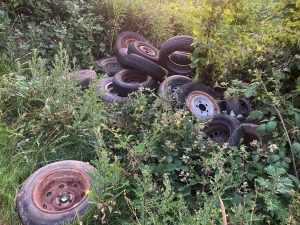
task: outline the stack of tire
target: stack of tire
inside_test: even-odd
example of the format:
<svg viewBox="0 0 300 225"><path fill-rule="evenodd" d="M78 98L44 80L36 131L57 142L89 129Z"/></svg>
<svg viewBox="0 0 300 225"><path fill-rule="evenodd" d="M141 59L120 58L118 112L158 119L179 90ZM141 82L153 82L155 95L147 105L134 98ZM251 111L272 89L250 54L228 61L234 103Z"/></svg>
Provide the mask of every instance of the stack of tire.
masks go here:
<svg viewBox="0 0 300 225"><path fill-rule="evenodd" d="M115 57L109 57L103 58L95 62L95 66L99 68L101 73L107 73L110 77L104 79L99 82L97 86L97 90L100 94L101 99L108 102L122 101L126 101L128 94L137 90L141 87L153 89L161 96L170 99L171 106L183 108L186 105L191 112L202 122L211 118L204 131L211 140L217 142L220 146L227 142L230 146L240 146L242 138L250 151L254 150L249 144L254 140L261 142L262 138L256 131L258 121L254 121L247 118L252 110L254 109L254 105L250 99L245 98L237 99L233 97L225 99L217 92L205 84L192 82L192 78L194 69L190 67L190 61L189 56L193 53L194 49L192 45L194 38L187 36L176 36L169 39L162 44L159 49L153 46L142 36L136 33L130 31L126 31L119 34L115 42L115 46L117 53ZM241 83L237 88L242 88L249 84ZM240 120L230 114L241 115Z"/></svg>

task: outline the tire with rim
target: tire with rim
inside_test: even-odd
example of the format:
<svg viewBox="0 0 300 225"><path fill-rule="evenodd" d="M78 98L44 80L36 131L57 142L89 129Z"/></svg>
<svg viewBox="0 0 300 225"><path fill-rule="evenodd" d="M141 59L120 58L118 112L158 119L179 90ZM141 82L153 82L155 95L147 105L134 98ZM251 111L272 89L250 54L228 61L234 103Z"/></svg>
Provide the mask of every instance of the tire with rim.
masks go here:
<svg viewBox="0 0 300 225"><path fill-rule="evenodd" d="M137 33L130 31L123 31L125 32L121 32L117 37L115 41L115 47L117 50L121 48L128 48L129 44L134 41L142 41L148 43L148 41L141 35Z"/></svg>
<svg viewBox="0 0 300 225"><path fill-rule="evenodd" d="M131 67L127 64L128 50L127 48L121 48L117 50L117 52L116 57L118 62L125 68L129 68Z"/></svg>
<svg viewBox="0 0 300 225"><path fill-rule="evenodd" d="M257 131L258 125L256 124L246 123L242 123L242 126L244 130L244 139L243 144L247 147L247 151L250 152L258 151L257 150L256 146L253 146L253 141L257 141L258 147L263 150L265 151L269 150L267 149L267 145L263 144L262 143L262 136L266 135L266 131L261 134L260 135Z"/></svg>
<svg viewBox="0 0 300 225"><path fill-rule="evenodd" d="M99 98L106 102L111 102L109 103L118 102L123 102L128 101L128 98L122 97L114 90L113 81L113 77L109 77L101 80L99 82L96 86L96 91L99 95Z"/></svg>
<svg viewBox="0 0 300 225"><path fill-rule="evenodd" d="M73 160L67 160L49 164L41 168L35 172L24 182L17 195L16 200L16 208L22 224L27 225L42 225L40 224L50 225L61 224L72 221L82 215L87 211L91 209L90 197L85 192L90 189L90 185L92 180L88 173L92 173L95 169L90 164Z"/></svg>
<svg viewBox="0 0 300 225"><path fill-rule="evenodd" d="M174 52L178 51L190 53L193 53L194 49L194 47L190 45L192 44L194 40L195 39L189 36L176 36L169 39L165 42L162 45L159 56L159 64L166 69L167 69L170 75L179 74L184 75L192 73L194 70L194 68L191 68L190 65L182 64L184 65L174 63L170 59L170 55Z"/></svg>
<svg viewBox="0 0 300 225"><path fill-rule="evenodd" d="M170 57L169 55L171 61L176 64L183 65L187 65L191 63L191 60L189 58L192 54L190 53L178 51L176 51L172 53L171 52Z"/></svg>
<svg viewBox="0 0 300 225"><path fill-rule="evenodd" d="M119 72L114 75L113 80L113 86L115 91L121 96L125 97L130 93L136 91L141 87L145 88L156 89L157 85L157 81L153 78L142 72L135 70L126 69Z"/></svg>
<svg viewBox="0 0 300 225"><path fill-rule="evenodd" d="M211 88L201 83L187 83L182 86L176 93L175 97L178 100L181 107L186 104L189 110L198 118L202 121L216 114L220 114L225 110L225 106L223 101L221 101L222 96L220 95Z"/></svg>
<svg viewBox="0 0 300 225"><path fill-rule="evenodd" d="M208 136L206 137L209 138L213 141L218 143L221 147L224 143L228 143L230 147L235 146L239 146L242 139L244 135L244 131L240 122L235 118L231 116L224 114L218 114L213 116L212 120L208 123L204 129L204 133Z"/></svg>
<svg viewBox="0 0 300 225"><path fill-rule="evenodd" d="M192 81L192 79L182 75L174 75L167 77L160 85L157 91L157 95L158 94L165 97L168 96L173 97L180 88L182 86L187 83L193 82Z"/></svg>
<svg viewBox="0 0 300 225"><path fill-rule="evenodd" d="M111 77L118 72L124 69L125 69L118 61L116 57L105 57L96 61L94 65L95 65L95 68L97 68L101 74L108 74L108 76L112 76Z"/></svg>
<svg viewBox="0 0 300 225"><path fill-rule="evenodd" d="M147 74L148 75L152 77L156 80L161 81L166 77L168 76L168 71L164 69L164 68L153 62L149 60L135 54L129 54L127 58L127 64L131 66L133 68Z"/></svg>
<svg viewBox="0 0 300 225"><path fill-rule="evenodd" d="M157 64L158 64L159 60L159 50L153 46L145 42L139 41L133 41L135 42L131 42L128 47L128 54L130 54L132 53L143 57Z"/></svg>
<svg viewBox="0 0 300 225"><path fill-rule="evenodd" d="M93 80L97 78L97 75L95 71L93 70L85 69L81 69L83 70L80 70L68 73L67 76L72 79L77 83L76 86L80 86L83 90L84 89L88 88L89 83Z"/></svg>

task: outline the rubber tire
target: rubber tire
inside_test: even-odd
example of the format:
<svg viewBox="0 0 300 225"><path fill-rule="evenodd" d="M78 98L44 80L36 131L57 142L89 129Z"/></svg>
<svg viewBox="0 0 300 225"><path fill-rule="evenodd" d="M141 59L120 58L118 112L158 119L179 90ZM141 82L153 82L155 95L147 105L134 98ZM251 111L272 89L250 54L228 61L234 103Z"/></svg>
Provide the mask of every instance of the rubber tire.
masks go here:
<svg viewBox="0 0 300 225"><path fill-rule="evenodd" d="M147 43L140 41L134 41L129 44L128 50L128 54L132 54L131 53L138 55L147 59L157 64L158 64L159 60L159 50L153 46Z"/></svg>
<svg viewBox="0 0 300 225"><path fill-rule="evenodd" d="M181 87L177 92L175 96L175 97L178 101L178 105L181 109L185 105L187 105L186 101L188 97L192 92L196 91L200 91L205 93L212 98L216 105L215 111L217 111L216 114L222 113L225 109L226 109L223 101L219 101L222 99L222 96L212 89L212 88L201 83L188 83L181 86ZM205 119L206 117L199 117L195 112L194 114L201 120ZM194 111L189 108L189 109L192 113ZM208 116L207 116L208 119L210 117Z"/></svg>
<svg viewBox="0 0 300 225"><path fill-rule="evenodd" d="M96 91L99 95L99 98L104 101L107 102L111 103L116 102L120 103L128 101L128 98L122 97L118 95L113 86L113 77L109 77L101 80L100 80L96 86Z"/></svg>
<svg viewBox="0 0 300 225"><path fill-rule="evenodd" d="M126 70L119 71L119 72L114 75L113 80L113 85L114 89L120 96L125 97L130 93L136 91L141 87L153 89L157 89L157 81L153 78L142 72L135 70L126 69Z"/></svg>
<svg viewBox="0 0 300 225"><path fill-rule="evenodd" d="M171 75L177 75L175 74L186 75L191 73L195 70L188 65L180 65L175 63L170 60L170 55L174 52L178 51L182 51L186 52L193 53L194 49L194 47L190 45L192 44L194 40L195 39L189 36L176 36L169 39L165 42L163 44L160 50L159 60L159 64L164 68L168 70L170 76Z"/></svg>
<svg viewBox="0 0 300 225"><path fill-rule="evenodd" d="M241 109L239 100L234 97L231 97L224 100L224 101L227 113L227 114L231 115L231 112L233 112L235 116L241 115Z"/></svg>
<svg viewBox="0 0 300 225"><path fill-rule="evenodd" d="M247 123L242 123L242 126L244 130L244 139L243 144L247 147L247 151L249 152L253 152L256 151L255 147L251 146L250 143L254 140L258 140L256 141L262 142L262 135L266 135L266 132L264 132L261 134L260 135L257 131L258 126L257 124ZM261 146L264 151L268 151L267 145L266 144L262 144Z"/></svg>
<svg viewBox="0 0 300 225"><path fill-rule="evenodd" d="M48 213L41 210L33 203L32 193L38 181L50 172L56 170L60 168L62 169L71 168L78 170L86 174L88 177L91 184L93 182L91 178L88 173L92 173L94 171L94 167L89 164L79 161L69 160L52 163L47 165L34 172L23 184L18 193L16 199L16 207L19 217L23 225L53 225L60 224L72 221L82 215L87 211L91 209L92 205L90 202L90 198L88 195L83 202L72 209L64 212L58 213Z"/></svg>
<svg viewBox="0 0 300 225"><path fill-rule="evenodd" d="M160 84L160 85L157 91L157 94L164 97L171 96L175 96L176 93L182 85L192 82L192 79L182 75L173 75L168 77ZM173 89L176 88L175 90Z"/></svg>
<svg viewBox="0 0 300 225"><path fill-rule="evenodd" d="M68 73L67 76L71 79L75 79L73 80L77 83L76 86L80 86L82 89L86 89L92 80L96 79L97 77L96 71L87 69L82 69L77 71Z"/></svg>
<svg viewBox="0 0 300 225"><path fill-rule="evenodd" d="M121 48L128 48L129 44L133 41L142 41L148 43L148 41L141 35L137 33L130 31L123 31L125 32L121 32L116 38L115 43L115 47L117 50Z"/></svg>
<svg viewBox="0 0 300 225"><path fill-rule="evenodd" d="M178 51L171 53L169 57L171 61L175 63L176 64L183 65L187 65L191 63L191 59L190 61L189 56L191 56L191 53L181 52L182 51Z"/></svg>
<svg viewBox="0 0 300 225"><path fill-rule="evenodd" d="M214 136L215 134L216 128L214 126L226 127L229 131L229 136L227 141L229 145L229 147L235 146L239 146L242 138L244 137L244 130L242 127L241 123L235 118L229 115L225 114L215 114L212 119L206 126L203 131L207 134L208 138L212 132Z"/></svg>
<svg viewBox="0 0 300 225"><path fill-rule="evenodd" d="M117 52L116 56L117 60L124 68L128 69L131 67L127 64L128 50L127 48L121 48L117 50Z"/></svg>
<svg viewBox="0 0 300 225"><path fill-rule="evenodd" d="M99 69L99 72L102 74L106 74L111 77L118 72L124 69L125 69L118 61L116 57L112 56L114 57L105 57L100 59L95 62L95 68Z"/></svg>
<svg viewBox="0 0 300 225"><path fill-rule="evenodd" d="M127 64L131 66L133 68L147 74L148 75L152 77L156 80L161 81L166 77L168 76L168 71L164 69L164 68L149 60L135 54L129 54L127 58Z"/></svg>

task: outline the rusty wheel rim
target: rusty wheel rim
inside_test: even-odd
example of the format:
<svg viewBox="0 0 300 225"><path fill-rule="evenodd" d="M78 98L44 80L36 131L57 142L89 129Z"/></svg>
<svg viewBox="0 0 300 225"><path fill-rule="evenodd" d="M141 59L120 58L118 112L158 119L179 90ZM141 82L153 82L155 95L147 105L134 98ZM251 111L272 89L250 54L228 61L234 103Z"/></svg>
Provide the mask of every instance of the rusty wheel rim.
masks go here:
<svg viewBox="0 0 300 225"><path fill-rule="evenodd" d="M90 189L90 185L89 178L82 172L78 170L69 168L71 169L58 169L51 172L42 177L38 182L34 188L33 193L33 201L37 208L45 212L54 214L63 212L68 211L79 205L87 198L86 191Z"/></svg>
<svg viewBox="0 0 300 225"><path fill-rule="evenodd" d="M219 108L214 98L213 98L208 94L204 92L200 91L192 91L188 96L186 100L187 105L190 110L200 119L205 119L203 118L211 116L215 114L219 114L220 112Z"/></svg>
<svg viewBox="0 0 300 225"><path fill-rule="evenodd" d="M132 83L130 84L139 83L143 83L147 81L148 80L148 76L146 74L135 72L129 72L131 73L126 73L121 76L121 80L126 83Z"/></svg>
<svg viewBox="0 0 300 225"><path fill-rule="evenodd" d="M124 48L128 48L128 47L131 42L138 41L136 38L132 37L126 37L128 38L123 38L121 41L121 46Z"/></svg>
<svg viewBox="0 0 300 225"><path fill-rule="evenodd" d="M221 146L229 140L230 136L230 129L225 124L219 123L213 123L209 125L209 126L205 131L206 134L208 138L209 138L214 142L216 142Z"/></svg>
<svg viewBox="0 0 300 225"><path fill-rule="evenodd" d="M148 55L148 56L153 58L157 56L157 55L153 49L147 46L141 44L137 44L137 48L140 49L138 50L147 55Z"/></svg>

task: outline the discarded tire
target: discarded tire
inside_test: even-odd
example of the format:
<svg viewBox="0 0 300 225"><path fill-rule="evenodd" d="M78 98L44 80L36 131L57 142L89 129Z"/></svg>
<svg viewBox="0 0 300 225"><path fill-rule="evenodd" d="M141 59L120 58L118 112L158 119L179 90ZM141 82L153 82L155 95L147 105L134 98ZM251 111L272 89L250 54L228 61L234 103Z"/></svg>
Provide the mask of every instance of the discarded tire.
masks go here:
<svg viewBox="0 0 300 225"><path fill-rule="evenodd" d="M191 46L191 45L194 39L194 38L187 36L176 36L169 39L165 42L163 43L161 48L160 51L159 60L159 64L163 67L168 70L169 74L170 75L174 75L179 74L184 75L189 74L194 71L194 68L191 68L190 65L184 64L180 64L174 63L171 59L170 61L170 56L173 52L180 51L189 53L193 53L195 47Z"/></svg>
<svg viewBox="0 0 300 225"><path fill-rule="evenodd" d="M129 54L127 58L127 64L131 66L133 68L147 74L148 75L152 77L156 80L161 81L168 75L168 71L164 69L164 68L153 62L149 60L135 54Z"/></svg>
<svg viewBox="0 0 300 225"><path fill-rule="evenodd" d="M121 32L117 37L115 41L115 47L117 50L121 48L128 48L129 44L134 41L142 41L148 43L148 41L141 35L137 33L129 31L123 31L125 32Z"/></svg>
<svg viewBox="0 0 300 225"><path fill-rule="evenodd" d="M119 72L114 75L113 80L113 86L115 91L121 96L125 97L130 93L136 91L141 87L153 89L157 89L157 84L156 80L146 74L139 71L135 70L126 69Z"/></svg>
<svg viewBox="0 0 300 225"><path fill-rule="evenodd" d="M91 208L90 198L85 192L90 189L90 186L92 180L88 173L92 173L94 171L94 167L86 163L72 160L56 162L45 166L35 172L24 182L17 195L16 200L16 208L22 224L27 225L52 225L61 224L72 221L83 214Z"/></svg>
<svg viewBox="0 0 300 225"><path fill-rule="evenodd" d="M128 99L120 96L114 89L113 82L113 77L103 78L98 84L97 83L96 90L99 95L99 98L106 102L111 102L109 103L118 102L128 101Z"/></svg>
<svg viewBox="0 0 300 225"><path fill-rule="evenodd" d="M221 96L211 88L201 83L188 83L184 85L177 91L176 96L181 105L186 104L189 110L198 118L202 121L216 114L219 114L225 110L225 107L223 101L221 101Z"/></svg>
<svg viewBox="0 0 300 225"><path fill-rule="evenodd" d="M105 57L100 59L95 62L95 68L97 68L101 74L108 74L108 76L112 76L111 77L118 72L124 69L125 69L118 61L116 57Z"/></svg>
<svg viewBox="0 0 300 225"><path fill-rule="evenodd" d="M207 125L204 129L204 131L207 136L207 138L209 138L213 141L218 143L221 147L224 143L228 143L230 147L235 146L239 146L242 139L244 135L244 131L242 127L240 122L235 118L225 114L218 114L213 116L212 121L207 124Z"/></svg>
<svg viewBox="0 0 300 225"><path fill-rule="evenodd" d="M131 67L127 64L128 50L127 48L121 48L117 50L117 52L116 57L118 62L125 68L129 68Z"/></svg>
<svg viewBox="0 0 300 225"><path fill-rule="evenodd" d="M252 152L257 151L257 147L265 151L267 151L268 150L266 145L264 144L262 144L262 135L263 137L266 133L259 134L257 131L258 125L256 124L246 123L242 123L242 126L244 130L244 139L243 144L247 147L247 151L250 152ZM253 142L257 142L255 147Z"/></svg>
<svg viewBox="0 0 300 225"><path fill-rule="evenodd" d="M147 43L140 41L133 41L135 42L131 42L128 47L128 54L132 54L131 53L138 55L155 63L158 64L159 58L159 50L153 46Z"/></svg>
<svg viewBox="0 0 300 225"><path fill-rule="evenodd" d="M160 85L156 93L162 96L168 96L173 97L180 88L182 86L187 83L193 82L192 81L192 79L182 75L174 75L167 77Z"/></svg>
<svg viewBox="0 0 300 225"><path fill-rule="evenodd" d="M191 60L189 58L191 55L191 53L178 51L176 51L172 53L171 52L170 57L169 55L171 61L176 64L183 65L187 65L191 63Z"/></svg>
<svg viewBox="0 0 300 225"><path fill-rule="evenodd" d="M77 82L76 86L80 86L83 89L89 88L88 87L89 84L92 80L97 78L97 75L95 71L93 70L85 69L81 69L83 70L80 70L68 73L68 77L75 80L76 84Z"/></svg>

